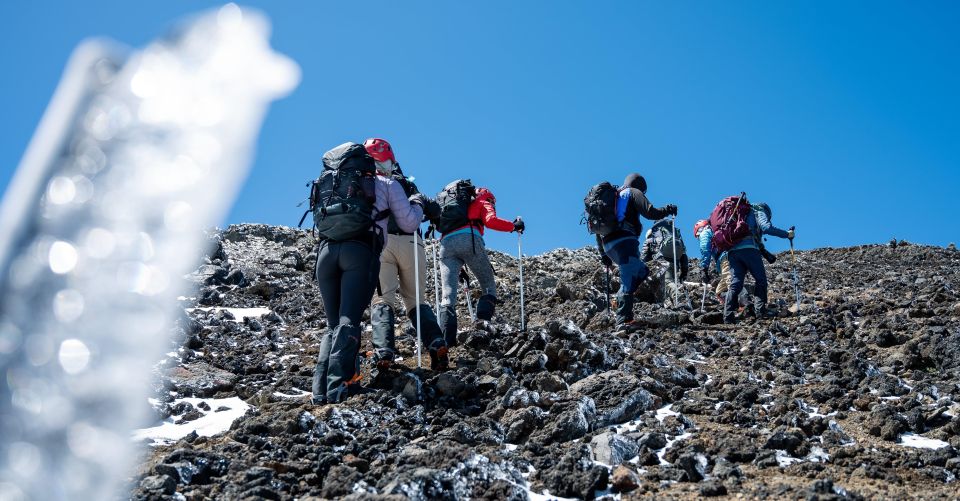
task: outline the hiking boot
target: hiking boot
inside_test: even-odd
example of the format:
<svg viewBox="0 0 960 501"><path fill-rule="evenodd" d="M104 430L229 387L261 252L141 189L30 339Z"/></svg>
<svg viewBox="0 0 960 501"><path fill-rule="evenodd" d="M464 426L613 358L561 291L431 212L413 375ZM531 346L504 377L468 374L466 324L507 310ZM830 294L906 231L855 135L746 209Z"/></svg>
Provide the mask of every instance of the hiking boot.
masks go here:
<svg viewBox="0 0 960 501"><path fill-rule="evenodd" d="M326 397L324 396L321 397L314 395L311 398L311 404L316 405L325 405L328 403Z"/></svg>
<svg viewBox="0 0 960 501"><path fill-rule="evenodd" d="M774 309L768 307L764 307L758 310L756 315L758 319L768 319L777 318L778 312Z"/></svg>
<svg viewBox="0 0 960 501"><path fill-rule="evenodd" d="M474 324L474 328L477 330L481 330L487 332L491 334L496 334L497 330L496 326L489 320L477 319Z"/></svg>
<svg viewBox="0 0 960 501"><path fill-rule="evenodd" d="M615 332L616 334L632 332L638 330L641 326L636 320L632 319L624 322L619 322L616 326Z"/></svg>
<svg viewBox="0 0 960 501"><path fill-rule="evenodd" d="M444 346L434 351L430 351L431 365L431 370L438 371L444 371L449 370L448 348Z"/></svg>

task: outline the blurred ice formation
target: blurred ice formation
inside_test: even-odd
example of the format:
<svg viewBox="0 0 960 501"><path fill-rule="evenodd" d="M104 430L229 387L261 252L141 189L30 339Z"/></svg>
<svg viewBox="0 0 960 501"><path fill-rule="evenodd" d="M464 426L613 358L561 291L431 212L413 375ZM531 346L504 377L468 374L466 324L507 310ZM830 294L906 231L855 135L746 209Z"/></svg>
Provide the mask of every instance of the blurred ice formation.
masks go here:
<svg viewBox="0 0 960 501"><path fill-rule="evenodd" d="M290 92L299 82L299 67L268 47L269 25L264 17L231 4L186 22L171 35L136 53L102 41L86 42L75 51L0 208L0 499L108 499L119 495L135 454L129 431L145 423L149 369L160 357L185 272L194 267L203 246L202 229L220 222L245 177L255 140L269 102Z"/></svg>

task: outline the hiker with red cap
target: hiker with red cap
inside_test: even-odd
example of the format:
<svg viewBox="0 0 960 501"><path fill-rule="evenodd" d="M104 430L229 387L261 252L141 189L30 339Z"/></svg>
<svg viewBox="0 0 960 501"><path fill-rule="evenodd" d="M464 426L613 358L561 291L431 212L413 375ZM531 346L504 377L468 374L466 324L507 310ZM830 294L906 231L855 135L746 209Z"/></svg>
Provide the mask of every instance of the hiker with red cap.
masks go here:
<svg viewBox="0 0 960 501"><path fill-rule="evenodd" d="M371 307L372 341L374 348L373 359L379 369L390 368L396 356L395 327L395 316L400 304L398 293L402 298L403 306L411 325L417 326L419 319L421 341L430 354L432 370L445 370L448 366L447 346L433 310L416 292L426 290L426 254L419 227L412 231L400 227L392 214L387 220L387 241L380 258L379 282ZM375 161L378 175L392 180L401 186L408 197L420 193L412 179L405 176L396 160L395 153L389 142L380 138L371 138L364 141L364 147ZM425 212L429 212L432 201L425 200ZM418 256L414 256L415 243Z"/></svg>
<svg viewBox="0 0 960 501"><path fill-rule="evenodd" d="M465 265L473 272L479 282L481 293L476 309L476 327L490 331L496 303L496 287L494 271L488 257L483 238L485 229L489 228L498 231L523 233L525 225L520 217L510 221L497 217L496 198L489 189L481 187L477 188L468 180L458 180L450 183L436 197L436 213L430 215L436 230L441 234L440 245L440 262L442 293L439 320L447 345L451 347L456 345L458 325L456 311L459 273Z"/></svg>
<svg viewBox="0 0 960 501"><path fill-rule="evenodd" d="M711 243L714 233L710 226L709 220L698 220L694 227L694 236L698 239L701 257L700 263L701 273L701 281L705 284L710 284L710 263L714 263L713 270L719 273L719 280L714 292L722 304L726 292L729 288L730 278L730 270L729 263L726 252L716 253Z"/></svg>

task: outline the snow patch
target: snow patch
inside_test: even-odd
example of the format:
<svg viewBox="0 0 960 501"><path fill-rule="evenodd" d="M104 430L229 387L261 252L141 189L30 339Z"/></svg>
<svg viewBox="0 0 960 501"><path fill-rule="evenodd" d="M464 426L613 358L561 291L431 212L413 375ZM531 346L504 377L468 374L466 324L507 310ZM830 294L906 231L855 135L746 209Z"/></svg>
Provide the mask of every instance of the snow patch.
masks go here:
<svg viewBox="0 0 960 501"><path fill-rule="evenodd" d="M666 446L656 452L660 463L660 465L670 465L671 463L667 462L664 457L667 450L675 443L690 437L692 436L692 433L687 432L676 436L668 440Z"/></svg>
<svg viewBox="0 0 960 501"><path fill-rule="evenodd" d="M903 433L898 444L906 447L930 449L940 449L949 446L949 443L936 439L925 437L912 433Z"/></svg>
<svg viewBox="0 0 960 501"><path fill-rule="evenodd" d="M804 460L790 456L785 450L776 450L776 457L778 464L781 468L786 467L794 463L802 462Z"/></svg>
<svg viewBox="0 0 960 501"><path fill-rule="evenodd" d="M551 495L548 490L544 490L542 494L533 491L529 489L525 489L529 500L532 501L575 501L575 498L567 498L556 496Z"/></svg>
<svg viewBox="0 0 960 501"><path fill-rule="evenodd" d="M679 413L671 410L673 404L669 404L661 408L656 410L656 419L662 423L665 418L669 416L679 416Z"/></svg>
<svg viewBox="0 0 960 501"><path fill-rule="evenodd" d="M818 446L813 446L808 454L804 459L810 462L828 462L830 459L830 455L822 448Z"/></svg>
<svg viewBox="0 0 960 501"><path fill-rule="evenodd" d="M176 400L170 404L175 405L181 402L187 402L191 404L203 415L199 418L179 425L174 423L174 417L168 418L159 426L134 430L132 439L136 441L147 439L153 440L152 445L164 445L176 441L194 431L201 436L213 436L227 431L235 420L244 415L251 406L238 397L231 397L226 399L198 398L185 398ZM206 402L211 410L206 412L197 406L202 402ZM150 403L156 405L157 401L149 398ZM217 412L221 407L225 407L227 409Z"/></svg>
<svg viewBox="0 0 960 501"><path fill-rule="evenodd" d="M307 391L294 387L290 389L292 389L295 393L289 394L283 393L278 391L273 393L273 395L282 398L291 398L295 399L297 398L301 398L306 395L310 395L312 393Z"/></svg>
<svg viewBox="0 0 960 501"><path fill-rule="evenodd" d="M230 312L234 317L233 321L242 322L248 317L253 318L261 317L273 311L268 308L263 307L241 308L211 307L197 307L185 309L188 313L197 310L209 312L226 311Z"/></svg>

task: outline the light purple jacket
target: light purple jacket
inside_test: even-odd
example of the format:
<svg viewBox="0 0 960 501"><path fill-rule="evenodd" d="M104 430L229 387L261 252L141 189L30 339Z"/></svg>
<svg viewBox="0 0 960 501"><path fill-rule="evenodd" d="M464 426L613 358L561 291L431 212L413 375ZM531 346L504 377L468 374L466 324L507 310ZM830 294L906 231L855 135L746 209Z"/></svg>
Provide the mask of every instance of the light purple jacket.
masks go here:
<svg viewBox="0 0 960 501"><path fill-rule="evenodd" d="M375 207L378 213L389 209L400 229L406 232L412 233L419 227L423 217L423 209L419 205L410 203L401 185L389 178L377 175L375 184L376 194ZM386 238L387 233L388 217L376 222Z"/></svg>

